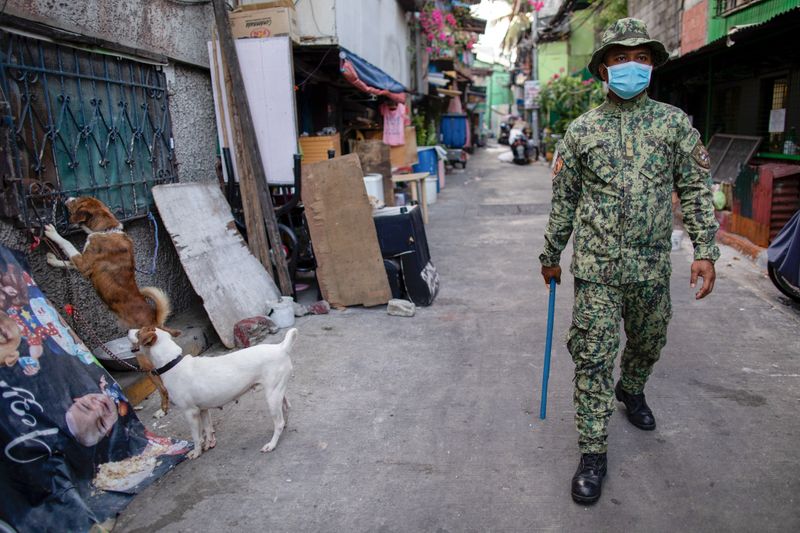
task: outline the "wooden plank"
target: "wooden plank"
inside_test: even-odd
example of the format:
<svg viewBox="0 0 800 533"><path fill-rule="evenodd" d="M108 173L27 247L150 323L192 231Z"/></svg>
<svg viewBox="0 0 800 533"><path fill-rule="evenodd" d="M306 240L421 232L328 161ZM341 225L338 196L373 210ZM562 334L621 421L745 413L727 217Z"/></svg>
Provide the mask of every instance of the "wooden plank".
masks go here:
<svg viewBox="0 0 800 533"><path fill-rule="evenodd" d="M350 140L350 149L351 153L356 153L359 157L362 169L364 174L373 173L381 174L383 177L384 201L387 206L394 206L394 186L391 180L391 167L389 146L378 140L368 140L360 141Z"/></svg>
<svg viewBox="0 0 800 533"><path fill-rule="evenodd" d="M284 295L292 295L293 291L272 202L267 185L267 180L258 145L255 130L249 108L240 66L235 45L230 30L225 0L212 0L221 51L231 77L231 95L236 113L236 121L241 133L241 144L243 148L241 163L248 159L248 164L242 167L249 167L250 172L243 171L239 181L254 180L261 206L262 217L267 227L267 232L273 251L272 257L277 271L280 288Z"/></svg>
<svg viewBox="0 0 800 533"><path fill-rule="evenodd" d="M274 281L247 247L237 230L228 205L217 184L209 182L160 185L152 189L154 199L165 227L172 239L190 283L201 298L210 320L225 346L229 348L234 348L233 326L240 320L267 313L270 302L276 302L280 295Z"/></svg>
<svg viewBox="0 0 800 533"><path fill-rule="evenodd" d="M335 307L355 305L373 306L387 303L391 294L379 246L371 208L363 182L363 176L358 155L350 154L345 156L303 166L303 184L302 197L318 267L316 273L323 296Z"/></svg>
<svg viewBox="0 0 800 533"><path fill-rule="evenodd" d="M223 62L222 67L224 74L225 89L224 97L228 100L227 109L231 111L230 120L231 124L232 142L235 153L234 159L239 162L238 167L240 192L248 238L248 248L259 260L274 280L274 273L270 253L270 249L266 226L263 222L262 207L254 179L249 179L252 177L251 162L250 158L244 156L244 145L238 119L237 109L230 100L230 95L232 94L230 72L228 65ZM241 179L242 175L246 175L247 179Z"/></svg>

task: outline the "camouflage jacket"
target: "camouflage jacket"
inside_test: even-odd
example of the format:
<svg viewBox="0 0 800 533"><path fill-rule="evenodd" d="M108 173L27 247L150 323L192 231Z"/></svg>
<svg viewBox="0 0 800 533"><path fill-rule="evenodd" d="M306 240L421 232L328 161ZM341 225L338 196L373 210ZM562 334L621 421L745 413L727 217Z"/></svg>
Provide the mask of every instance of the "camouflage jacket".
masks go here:
<svg viewBox="0 0 800 533"><path fill-rule="evenodd" d="M684 112L672 106L652 100L645 94L635 100L618 104L609 100L575 120L558 146L559 157L554 167L552 208L545 235L545 245L539 261L545 266L556 266L574 228L573 254L571 271L575 277L594 282L617 285L669 276L671 272L672 192L674 187L680 198L685 228L693 243L695 259L716 260L720 253L713 241L718 225L714 216L710 187L708 154Z"/></svg>

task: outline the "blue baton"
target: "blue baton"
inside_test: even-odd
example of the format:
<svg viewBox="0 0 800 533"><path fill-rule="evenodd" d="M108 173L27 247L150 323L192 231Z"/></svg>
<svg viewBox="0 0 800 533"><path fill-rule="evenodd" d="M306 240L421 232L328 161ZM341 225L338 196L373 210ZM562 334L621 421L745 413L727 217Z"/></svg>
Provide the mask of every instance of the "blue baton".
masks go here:
<svg viewBox="0 0 800 533"><path fill-rule="evenodd" d="M556 282L555 278L550 278L550 285L546 340L542 381L542 388L540 406L540 419L544 420L546 418L547 398L548 383L549 377L553 329L554 315L554 308L556 292Z"/></svg>

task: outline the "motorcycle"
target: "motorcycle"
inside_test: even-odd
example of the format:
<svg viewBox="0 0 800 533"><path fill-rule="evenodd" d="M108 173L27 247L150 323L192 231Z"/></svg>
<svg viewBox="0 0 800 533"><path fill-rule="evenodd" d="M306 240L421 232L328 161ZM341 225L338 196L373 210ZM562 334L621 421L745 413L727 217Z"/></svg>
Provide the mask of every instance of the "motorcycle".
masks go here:
<svg viewBox="0 0 800 533"><path fill-rule="evenodd" d="M510 145L513 157L513 163L520 165L524 165L529 164L530 160L531 149L528 137L523 133L517 133L514 138L513 142Z"/></svg>
<svg viewBox="0 0 800 533"><path fill-rule="evenodd" d="M767 249L768 263L768 273L771 280L781 292L796 302L800 302L800 209L779 232Z"/></svg>
<svg viewBox="0 0 800 533"><path fill-rule="evenodd" d="M504 122L500 124L500 134L498 138L498 143L500 144L509 145L509 139L511 127L508 123Z"/></svg>

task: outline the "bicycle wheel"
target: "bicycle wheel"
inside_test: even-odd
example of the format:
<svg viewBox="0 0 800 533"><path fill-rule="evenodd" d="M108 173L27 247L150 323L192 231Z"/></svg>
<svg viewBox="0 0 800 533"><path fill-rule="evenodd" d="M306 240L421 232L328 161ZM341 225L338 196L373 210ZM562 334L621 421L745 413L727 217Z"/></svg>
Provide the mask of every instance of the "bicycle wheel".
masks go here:
<svg viewBox="0 0 800 533"><path fill-rule="evenodd" d="M785 295L797 302L800 302L800 287L794 286L783 277L772 265L768 265L768 273L771 280L776 287Z"/></svg>

